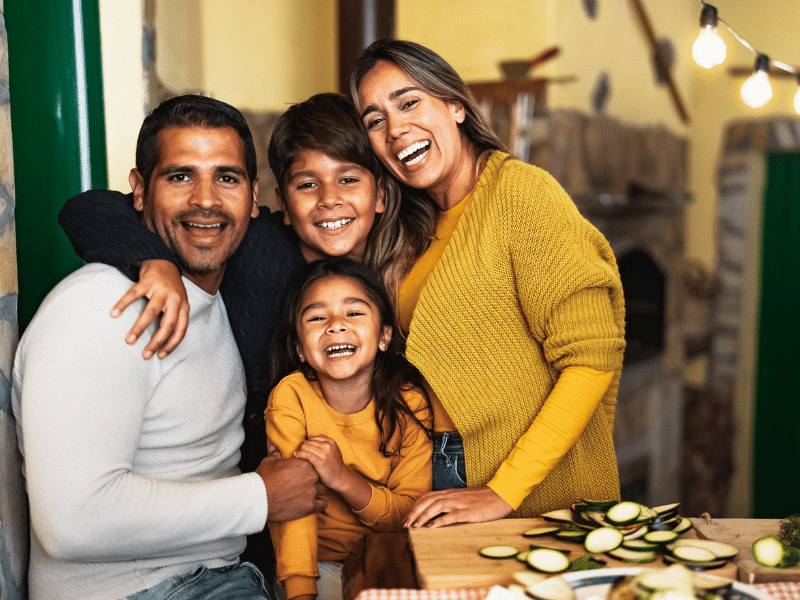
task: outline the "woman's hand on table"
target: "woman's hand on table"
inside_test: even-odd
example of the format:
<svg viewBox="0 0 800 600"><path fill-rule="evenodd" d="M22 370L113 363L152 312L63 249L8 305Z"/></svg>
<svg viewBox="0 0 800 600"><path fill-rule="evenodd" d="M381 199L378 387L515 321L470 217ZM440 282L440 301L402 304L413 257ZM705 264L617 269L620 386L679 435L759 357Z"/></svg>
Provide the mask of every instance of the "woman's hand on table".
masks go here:
<svg viewBox="0 0 800 600"><path fill-rule="evenodd" d="M509 515L513 508L491 489L485 486L474 488L461 488L428 492L419 498L406 519L404 527L428 527L432 528L459 523L473 523L491 521L501 519Z"/></svg>
<svg viewBox="0 0 800 600"><path fill-rule="evenodd" d="M128 290L112 309L111 316L118 317L127 307L140 298L147 298L149 302L127 335L125 340L129 344L134 344L151 323L160 315L162 315L158 328L143 351L143 358L149 359L156 353L161 360L174 351L183 339L188 328L189 316L189 304L186 290L177 267L168 260L147 260L141 264L139 281Z"/></svg>

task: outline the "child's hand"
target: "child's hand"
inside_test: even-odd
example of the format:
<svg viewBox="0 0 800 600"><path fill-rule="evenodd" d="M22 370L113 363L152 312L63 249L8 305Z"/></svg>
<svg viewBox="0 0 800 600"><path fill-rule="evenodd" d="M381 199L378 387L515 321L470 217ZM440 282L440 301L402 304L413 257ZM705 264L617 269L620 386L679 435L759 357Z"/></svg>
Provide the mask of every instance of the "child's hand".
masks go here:
<svg viewBox="0 0 800 600"><path fill-rule="evenodd" d="M303 442L293 456L310 462L318 474L322 483L330 489L338 493L351 508L356 511L363 510L370 502L372 495L372 485L358 473L345 465L340 449L334 440L324 435L314 435Z"/></svg>
<svg viewBox="0 0 800 600"><path fill-rule="evenodd" d="M311 463L319 475L322 483L331 489L337 490L351 473L344 463L340 449L334 440L324 435L315 435L304 441L294 455Z"/></svg>

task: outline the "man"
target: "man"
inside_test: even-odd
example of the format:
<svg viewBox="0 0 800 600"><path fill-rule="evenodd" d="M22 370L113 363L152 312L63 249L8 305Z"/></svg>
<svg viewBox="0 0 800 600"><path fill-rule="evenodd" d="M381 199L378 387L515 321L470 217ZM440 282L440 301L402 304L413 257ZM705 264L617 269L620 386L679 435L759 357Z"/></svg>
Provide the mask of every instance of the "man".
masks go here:
<svg viewBox="0 0 800 600"><path fill-rule="evenodd" d="M241 474L238 468L245 394L243 369L218 290L226 263L242 239L250 218L257 214L256 158L251 135L242 114L224 103L194 95L167 100L145 119L137 144L136 167L130 174L135 204L148 228L157 233L180 260L191 307L188 334L179 348L163 361L141 361L146 338L127 346L125 336L144 306L112 319L107 310L130 286L130 281L113 268L99 264L86 265L61 282L45 299L20 343L14 367L12 401L18 427L31 510L32 543L29 586L30 598L162 598L174 593L182 598L268 598L260 572L248 563L237 563L247 535L263 530L266 520L291 520L324 508L315 471L306 461L267 457L254 473Z"/></svg>

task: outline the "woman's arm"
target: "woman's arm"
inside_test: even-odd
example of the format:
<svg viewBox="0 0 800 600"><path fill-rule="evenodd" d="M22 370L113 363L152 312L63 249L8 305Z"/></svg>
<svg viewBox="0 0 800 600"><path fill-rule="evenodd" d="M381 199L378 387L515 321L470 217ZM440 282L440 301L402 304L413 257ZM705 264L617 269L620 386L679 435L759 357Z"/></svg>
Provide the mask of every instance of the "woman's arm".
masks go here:
<svg viewBox="0 0 800 600"><path fill-rule="evenodd" d="M577 441L603 398L613 378L614 372L575 365L564 368L556 384L529 428L517 442L509 455L485 487L447 490L426 494L415 506L407 521L408 526L436 527L456 523L488 521L505 517L518 507L535 486L543 480ZM548 325L549 337L573 339L570 329L576 325L573 317L587 307L594 307L590 321L598 327L596 331L586 333L587 338L600 337L613 326L613 317L607 289L584 289L564 301L552 315ZM620 342L611 336L604 342L612 347L619 346Z"/></svg>
<svg viewBox="0 0 800 600"><path fill-rule="evenodd" d="M132 195L109 190L90 190L68 200L59 212L58 219L78 255L87 262L101 262L115 267L136 283L111 309L111 316L117 317L138 298L148 298L148 304L126 336L126 342L132 345L158 316L163 315L158 328L143 350L143 357L149 360L156 352L161 359L173 351L182 340L188 327L189 305L178 262L160 236L143 225L132 203Z"/></svg>

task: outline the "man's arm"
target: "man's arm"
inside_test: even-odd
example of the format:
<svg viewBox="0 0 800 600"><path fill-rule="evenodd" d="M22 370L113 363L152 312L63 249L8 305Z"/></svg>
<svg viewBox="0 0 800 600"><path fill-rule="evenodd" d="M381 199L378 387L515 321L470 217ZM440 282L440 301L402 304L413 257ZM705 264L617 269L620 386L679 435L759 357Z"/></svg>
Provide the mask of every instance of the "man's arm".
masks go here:
<svg viewBox="0 0 800 600"><path fill-rule="evenodd" d="M118 319L108 317L107 302L118 295L120 286L98 283L96 278L76 284L45 303L30 326L21 345L17 368L21 369L21 425L32 525L48 554L68 560L120 560L168 556L204 544L263 530L267 514L266 496L261 478L254 473L213 480L179 480L179 475L144 476L131 470L139 449L147 399L162 364L139 359L144 341L128 347L122 340L141 307Z"/></svg>

